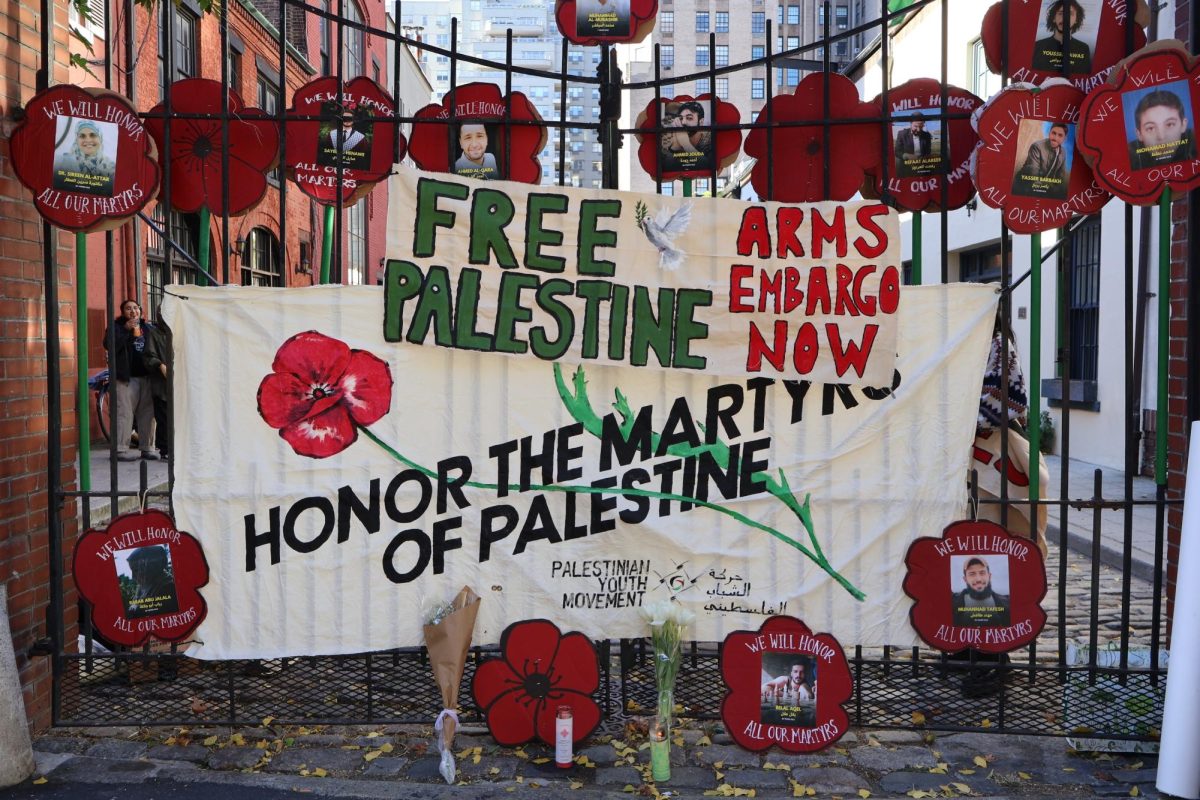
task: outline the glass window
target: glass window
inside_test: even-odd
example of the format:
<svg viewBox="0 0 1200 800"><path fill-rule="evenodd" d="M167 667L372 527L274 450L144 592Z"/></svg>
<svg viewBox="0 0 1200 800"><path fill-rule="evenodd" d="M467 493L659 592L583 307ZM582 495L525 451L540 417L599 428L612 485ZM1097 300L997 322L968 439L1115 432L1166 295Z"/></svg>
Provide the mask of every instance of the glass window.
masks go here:
<svg viewBox="0 0 1200 800"><path fill-rule="evenodd" d="M344 211L347 221L347 259L344 280L345 285L361 285L366 283L367 275L367 265L366 212L367 200L362 200Z"/></svg>
<svg viewBox="0 0 1200 800"><path fill-rule="evenodd" d="M661 186L661 190L660 194L663 196L674 196L674 182L664 182Z"/></svg>
<svg viewBox="0 0 1200 800"><path fill-rule="evenodd" d="M272 232L260 227L252 229L245 244L242 259L241 283L245 286L256 286L279 287L284 285L278 242Z"/></svg>
<svg viewBox="0 0 1200 800"><path fill-rule="evenodd" d="M971 82L970 91L985 100L1000 90L1000 78L989 70L986 64L981 40L977 39L972 42L970 47L971 59Z"/></svg>
<svg viewBox="0 0 1200 800"><path fill-rule="evenodd" d="M697 46L695 54L695 66L709 66L709 51L707 46Z"/></svg>
<svg viewBox="0 0 1200 800"><path fill-rule="evenodd" d="M701 196L707 194L709 191L710 180L706 178L699 178L694 180L693 188L695 196Z"/></svg>
<svg viewBox="0 0 1200 800"><path fill-rule="evenodd" d="M257 79L257 104L260 109L272 116L278 113L279 105L278 101L279 97L277 82L272 78L259 71ZM279 184L279 170L277 166L267 174L268 181L275 185Z"/></svg>
<svg viewBox="0 0 1200 800"><path fill-rule="evenodd" d="M674 34L674 11L662 11L659 15L659 28L661 33L666 34Z"/></svg>
<svg viewBox="0 0 1200 800"><path fill-rule="evenodd" d="M318 23L320 29L319 38L319 50L321 75L329 75L333 71L330 59L331 24L327 18L320 17ZM320 10L326 13L330 12L330 0L321 0Z"/></svg>
<svg viewBox="0 0 1200 800"><path fill-rule="evenodd" d="M716 84L716 94L718 98L725 99L729 98L729 77L717 77L715 82Z"/></svg>
<svg viewBox="0 0 1200 800"><path fill-rule="evenodd" d="M729 65L729 49L728 45L717 45L714 52L715 66L720 67Z"/></svg>
<svg viewBox="0 0 1200 800"><path fill-rule="evenodd" d="M660 45L660 63L662 68L669 69L674 66L674 45Z"/></svg>
<svg viewBox="0 0 1200 800"><path fill-rule="evenodd" d="M230 47L229 54L228 76L229 86L242 97L241 79L242 81L242 61L243 57L242 53Z"/></svg>
<svg viewBox="0 0 1200 800"><path fill-rule="evenodd" d="M777 9L777 25L784 25L784 5L778 5L776 11Z"/></svg>
<svg viewBox="0 0 1200 800"><path fill-rule="evenodd" d="M789 5L787 8L787 24L792 25L799 24L799 13L800 9L798 5Z"/></svg>
<svg viewBox="0 0 1200 800"><path fill-rule="evenodd" d="M835 43L834 48L834 53L839 56L846 56L848 53L848 42L845 40L840 40Z"/></svg>
<svg viewBox="0 0 1200 800"><path fill-rule="evenodd" d="M700 32L705 33L709 32L709 12L696 12L696 32Z"/></svg>
<svg viewBox="0 0 1200 800"><path fill-rule="evenodd" d="M164 14L173 13L172 21L174 44L172 50L173 72L170 82L197 76L197 18L189 11L172 3L163 3ZM166 63L167 44L166 39L166 23L165 17L160 21L159 34L159 75L160 97L165 91L167 70Z"/></svg>
<svg viewBox="0 0 1200 800"><path fill-rule="evenodd" d="M366 74L365 49L365 36L361 28L354 28L347 25L343 33L344 50L343 63L343 74L346 79ZM353 0L343 0L343 16L348 23L362 25L363 19L361 11Z"/></svg>
<svg viewBox="0 0 1200 800"><path fill-rule="evenodd" d="M763 35L765 32L765 12L752 12L752 29L751 31L753 35Z"/></svg>
<svg viewBox="0 0 1200 800"><path fill-rule="evenodd" d="M996 244L964 251L960 255L960 282L991 282L1000 281L1002 274L1001 244Z"/></svg>
<svg viewBox="0 0 1200 800"><path fill-rule="evenodd" d="M1096 381L1098 376L1099 293L1101 252L1100 247L1101 216L1097 215L1089 218L1076 230L1068 247L1070 259L1071 281L1068 314L1070 333L1070 374L1072 379Z"/></svg>
<svg viewBox="0 0 1200 800"><path fill-rule="evenodd" d="M752 45L751 59L758 59L765 58L765 45Z"/></svg>
<svg viewBox="0 0 1200 800"><path fill-rule="evenodd" d="M710 92L710 84L708 78L700 78L695 81L695 95L697 96Z"/></svg>
<svg viewBox="0 0 1200 800"><path fill-rule="evenodd" d="M176 251L172 250L172 276L166 277L166 256L169 245L156 233L154 228L149 228L147 239L147 280L150 284L145 310L148 317L153 319L162 296L162 287L167 284L195 284L197 280L197 270ZM180 250L195 258L198 253L199 231L199 216L195 214L184 214L174 211L170 212L170 225L168 229L164 215L166 210L164 204L158 202L152 212L152 220L159 229L163 229Z"/></svg>
<svg viewBox="0 0 1200 800"><path fill-rule="evenodd" d="M835 17L837 28L841 31L849 27L849 10L847 6L840 5L835 7Z"/></svg>
<svg viewBox="0 0 1200 800"><path fill-rule="evenodd" d="M752 78L751 83L751 99L765 99L765 79L761 78Z"/></svg>
<svg viewBox="0 0 1200 800"><path fill-rule="evenodd" d="M715 33L729 33L729 13L726 11L717 11L715 15Z"/></svg>

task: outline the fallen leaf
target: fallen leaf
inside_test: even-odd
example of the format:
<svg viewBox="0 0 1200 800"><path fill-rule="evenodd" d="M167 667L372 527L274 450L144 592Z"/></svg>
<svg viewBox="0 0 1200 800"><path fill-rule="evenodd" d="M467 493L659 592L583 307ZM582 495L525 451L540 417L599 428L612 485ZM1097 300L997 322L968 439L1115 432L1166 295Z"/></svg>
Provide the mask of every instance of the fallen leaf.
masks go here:
<svg viewBox="0 0 1200 800"><path fill-rule="evenodd" d="M723 760L712 763L712 766L717 769L722 769L724 766L724 762Z"/></svg>
<svg viewBox="0 0 1200 800"><path fill-rule="evenodd" d="M1129 794L1132 797L1136 797L1140 795L1139 787L1135 786L1130 789Z"/></svg>
<svg viewBox="0 0 1200 800"><path fill-rule="evenodd" d="M472 757L472 764L479 764L481 760L481 756L479 753L475 753Z"/></svg>
<svg viewBox="0 0 1200 800"><path fill-rule="evenodd" d="M461 751L456 754L457 758L461 759L466 757L471 754L473 748L469 748L469 747Z"/></svg>
<svg viewBox="0 0 1200 800"><path fill-rule="evenodd" d="M192 699L190 707L192 712L197 715L202 715L206 713L208 709L207 704L200 698L197 697Z"/></svg>
<svg viewBox="0 0 1200 800"><path fill-rule="evenodd" d="M911 714L912 722L916 725L924 725L926 721L925 715L919 711L913 711Z"/></svg>
<svg viewBox="0 0 1200 800"><path fill-rule="evenodd" d="M513 753L516 757L524 759L528 759L529 757L525 750L522 748L517 748Z"/></svg>
<svg viewBox="0 0 1200 800"><path fill-rule="evenodd" d="M981 727L986 728L992 727L992 722L987 717L981 721Z"/></svg>
<svg viewBox="0 0 1200 800"><path fill-rule="evenodd" d="M579 781L570 781L569 784L570 789L577 790L583 787L585 785Z"/></svg>
<svg viewBox="0 0 1200 800"><path fill-rule="evenodd" d="M708 746L712 744L711 738L707 735L703 735L696 741L696 746Z"/></svg>
<svg viewBox="0 0 1200 800"><path fill-rule="evenodd" d="M1061 771L1068 772L1075 772L1077 768L1071 767L1064 767Z"/></svg>
<svg viewBox="0 0 1200 800"><path fill-rule="evenodd" d="M970 786L964 783L959 782L955 782L950 784L953 788L962 794L970 794L971 790Z"/></svg>
<svg viewBox="0 0 1200 800"><path fill-rule="evenodd" d="M866 789L859 789L857 795L865 800L871 796L871 792Z"/></svg>
<svg viewBox="0 0 1200 800"><path fill-rule="evenodd" d="M635 787L631 784L627 784L623 787L622 791L628 793L632 793L635 791Z"/></svg>
<svg viewBox="0 0 1200 800"><path fill-rule="evenodd" d="M546 757L540 757L538 758L532 759L531 763L538 765L547 763L551 760ZM475 762L478 763L478 761Z"/></svg>
<svg viewBox="0 0 1200 800"><path fill-rule="evenodd" d="M370 751L364 754L364 760L368 762L373 761L381 755L382 751L376 750Z"/></svg>
<svg viewBox="0 0 1200 800"><path fill-rule="evenodd" d="M986 769L988 765L988 761L982 756L974 756L973 763L979 767Z"/></svg>
<svg viewBox="0 0 1200 800"><path fill-rule="evenodd" d="M1017 775L1018 774L1019 778L1023 780L1030 780L1032 776L1028 773L1018 771Z"/></svg>
<svg viewBox="0 0 1200 800"><path fill-rule="evenodd" d="M1139 761L1133 763L1133 764L1129 765L1128 769L1133 770L1141 769L1145 763L1139 760Z"/></svg>
<svg viewBox="0 0 1200 800"><path fill-rule="evenodd" d="M323 768L319 768L319 767L313 770L313 774L317 777L326 777L329 773Z"/></svg>
<svg viewBox="0 0 1200 800"><path fill-rule="evenodd" d="M976 771L973 769L967 769L963 768L965 769L961 769L955 770L961 775L973 775Z"/></svg>
<svg viewBox="0 0 1200 800"><path fill-rule="evenodd" d="M230 737L230 741L234 744L242 747L245 743L244 735L239 732Z"/></svg>
<svg viewBox="0 0 1200 800"><path fill-rule="evenodd" d="M33 780L31 784L38 785L42 785L47 783L48 779L44 777L39 777Z"/></svg>
<svg viewBox="0 0 1200 800"><path fill-rule="evenodd" d="M203 740L203 746L212 746L217 743L218 737L214 735L208 737Z"/></svg>
<svg viewBox="0 0 1200 800"><path fill-rule="evenodd" d="M524 780L523 776L517 775L514 780L518 783L522 783L525 781Z"/></svg>
<svg viewBox="0 0 1200 800"><path fill-rule="evenodd" d="M500 770L498 767L493 767L489 769L489 774L491 775L495 775L499 774Z"/></svg>
<svg viewBox="0 0 1200 800"><path fill-rule="evenodd" d="M385 743L379 747L380 751L384 753L389 753L393 752L394 746L390 743Z"/></svg>
<svg viewBox="0 0 1200 800"><path fill-rule="evenodd" d="M267 727L271 725L275 718L272 716L267 716L262 719L261 724L263 727Z"/></svg>

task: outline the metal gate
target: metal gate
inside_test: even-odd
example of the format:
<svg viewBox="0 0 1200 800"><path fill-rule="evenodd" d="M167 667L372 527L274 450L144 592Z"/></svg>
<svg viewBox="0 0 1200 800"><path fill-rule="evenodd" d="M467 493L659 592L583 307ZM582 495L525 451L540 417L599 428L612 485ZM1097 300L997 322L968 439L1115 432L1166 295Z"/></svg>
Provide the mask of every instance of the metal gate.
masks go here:
<svg viewBox="0 0 1200 800"><path fill-rule="evenodd" d="M1005 286L1001 313L1007 327L1027 325L1032 336L1057 337L1058 447L1045 500L1050 520L1048 626L1035 644L1004 659L987 659L970 650L954 657L924 649L865 648L846 643L855 682L850 721L858 725L1088 736L1148 740L1156 738L1165 671L1165 528L1169 507L1180 501L1166 492L1165 409L1160 401L1157 417L1140 408L1144 374L1165 375L1167 355L1162 337L1156 359L1142 360L1148 258L1135 258L1135 241L1147 247L1150 213L1124 207L1124 258L1107 258L1106 278L1123 280L1124 324L1119 360L1124 362L1123 469L1114 476L1072 459L1072 424L1080 382L1084 349L1097 347L1086 314L1098 306L1098 244L1091 217L1073 220L1052 248L1036 251L1057 288L1056 314L1014 313L1013 290L1029 278L1012 270L1014 238L1002 225L994 232L995 266L987 254L951 252L949 231L976 208L965 210L924 215L924 224L939 230L940 281L950 281L957 258L960 278L973 269ZM270 715L282 723L428 722L441 705L421 648L347 656L210 663L184 658L171 647L103 653L83 608L60 591L71 542L64 539L64 522L78 517L80 529L101 526L110 509L142 503L170 506L169 484L156 483L144 461L136 475L121 471L113 451L100 471L108 473L108 490L75 489L61 482L60 387L74 380L59 373L58 289L47 285L49 381L52 563L51 635L41 654L53 660L55 725L251 723ZM465 69L490 73L510 91L516 78L534 76L557 88L545 125L558 133L552 162L559 185L571 183L569 130L599 144L603 186L617 186L619 157L635 148L630 114L635 96L660 98L674 86L698 83L715 90L741 80L763 104L792 85L803 70L857 72L877 54L885 93L892 70L890 46L905 24L940 26L942 83L947 77L949 0L858 2L852 20L841 23L843 3L807 1L767 6L756 0L751 15L762 13L762 51L747 61L731 62L718 37L746 21L724 12L724 32L711 30L695 50L700 71L681 66L661 42L653 46L649 78L629 81L618 67L615 48L599 47L595 68L561 40L556 71L515 64L513 27L492 40L505 51L503 62L464 54L458 20L451 18L443 41L404 24L406 8L396 1L392 32L345 12L352 0L334 0L319 6L284 0L244 5L276 36L277 116L282 121L288 64L295 59L289 33L319 18L324 35L336 28L336 69L341 70L348 36L388 41L393 49L393 96L398 96L403 46L454 84ZM611 718L653 707L653 669L647 657L647 641L602 642L605 710ZM718 719L722 690L717 643L692 642L675 694L687 717ZM135 21L144 13L134 0L114 0L105 19L105 42L121 44L126 65L135 63ZM166 275L197 262L166 218L144 216L132 224L161 239ZM794 8L821 21L816 38L792 47L778 46ZM233 3L221 3L215 14L222 64L218 78L230 80ZM706 187L682 186L739 196L748 164L722 170L714 166ZM107 320L117 313L115 234L105 233ZM1153 418L1158 435L1154 483L1139 478L1143 433ZM981 501L973 484L975 502L997 506L1002 517L1029 503L1024 496ZM678 9L695 10L689 0L659 0L675 25L691 25ZM332 281L342 280L342 209L339 203ZM176 43L178 16L160 14L161 40ZM230 282L230 256L222 252L209 280ZM175 75L180 49L170 45L162 56L165 75ZM83 363L77 379L84 415L92 404ZM110 59L104 65L103 84L120 88ZM911 280L921 282L921 256L915 255ZM393 121L407 126L414 118L403 110ZM1009 445L1006 431L1000 461L1005 470ZM279 180L280 207L290 187ZM479 716L467 698L464 717ZM229 218L218 221L229 242ZM53 257L46 235L47 275ZM123 16L123 32L107 22ZM753 124L744 111L743 132Z"/></svg>

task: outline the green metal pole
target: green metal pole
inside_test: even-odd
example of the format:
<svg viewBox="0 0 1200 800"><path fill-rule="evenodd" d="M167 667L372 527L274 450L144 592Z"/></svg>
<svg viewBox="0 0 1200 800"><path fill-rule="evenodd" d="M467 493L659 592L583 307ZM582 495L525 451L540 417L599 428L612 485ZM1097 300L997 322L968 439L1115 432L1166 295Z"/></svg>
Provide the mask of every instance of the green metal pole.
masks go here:
<svg viewBox="0 0 1200 800"><path fill-rule="evenodd" d="M911 285L922 285L922 213L915 210L912 214L911 261Z"/></svg>
<svg viewBox="0 0 1200 800"><path fill-rule="evenodd" d="M324 285L330 283L330 275L335 223L335 208L327 205L324 210L324 224L322 244L322 254L320 272L320 283Z"/></svg>
<svg viewBox="0 0 1200 800"><path fill-rule="evenodd" d="M209 237L210 211L206 205L201 205L199 212L199 242L198 261L202 270L197 276L197 284L203 286L207 285L208 281L205 273L212 273L209 267L210 255L210 241Z"/></svg>
<svg viewBox="0 0 1200 800"><path fill-rule="evenodd" d="M692 179L685 178L682 179L683 187L683 196L688 197L693 196L693 184Z"/></svg>
<svg viewBox="0 0 1200 800"><path fill-rule="evenodd" d="M76 269L77 299L76 322L77 356L77 408L79 439L79 475L81 491L87 492L91 490L90 469L90 395L88 384L88 353L89 349L87 323L87 264L86 233L76 233Z"/></svg>
<svg viewBox="0 0 1200 800"><path fill-rule="evenodd" d="M1165 187L1159 202L1159 244L1158 331L1158 349L1155 482L1161 486L1166 484L1168 417L1168 369L1169 347L1170 291L1170 241L1171 189Z"/></svg>
<svg viewBox="0 0 1200 800"><path fill-rule="evenodd" d="M1028 394L1029 434L1029 498L1032 503L1040 497L1040 396L1041 366L1040 362L1042 307L1042 250L1040 232L1031 234L1030 337L1029 357L1030 361Z"/></svg>

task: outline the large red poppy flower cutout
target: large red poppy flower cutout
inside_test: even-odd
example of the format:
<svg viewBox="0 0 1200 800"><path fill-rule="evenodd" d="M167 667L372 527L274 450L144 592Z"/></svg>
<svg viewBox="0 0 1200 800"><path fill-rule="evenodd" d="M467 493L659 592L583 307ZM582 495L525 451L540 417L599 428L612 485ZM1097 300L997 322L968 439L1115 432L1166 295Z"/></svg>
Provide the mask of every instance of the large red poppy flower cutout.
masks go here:
<svg viewBox="0 0 1200 800"><path fill-rule="evenodd" d="M1146 205L1155 203L1166 186L1178 193L1200 187L1200 163L1197 159L1194 113L1200 106L1200 62L1189 55L1180 42L1158 42L1117 66L1110 75L1109 82L1093 90L1085 99L1080 113L1079 150L1092 167L1101 186L1131 204Z"/></svg>
<svg viewBox="0 0 1200 800"><path fill-rule="evenodd" d="M339 97L337 77L324 76L309 82L294 93L292 106L288 113L285 162L289 176L305 194L324 204L335 204L340 196L343 205L352 205L390 174L394 161L398 136L402 158L407 144L394 121L395 105L393 98L373 80L361 76L344 83Z"/></svg>
<svg viewBox="0 0 1200 800"><path fill-rule="evenodd" d="M818 751L836 742L848 729L849 719L844 706L852 696L854 682L841 644L831 634L814 634L801 620L787 616L772 616L756 631L737 631L727 636L721 650L721 674L727 689L721 711L723 723L736 743L751 751L761 751L775 745L791 753Z"/></svg>
<svg viewBox="0 0 1200 800"><path fill-rule="evenodd" d="M658 6L657 0L556 0L555 15L558 27L564 37L576 44L588 46L606 43L624 43L641 42L653 29Z"/></svg>
<svg viewBox="0 0 1200 800"><path fill-rule="evenodd" d="M160 181L156 147L133 108L121 96L101 90L87 90L71 85L58 85L35 95L26 107L24 118L13 132L10 147L11 163L19 181L33 192L35 206L46 221L63 229L85 232L115 228L127 221L155 197Z"/></svg>
<svg viewBox="0 0 1200 800"><path fill-rule="evenodd" d="M640 132L636 134L639 143L638 158L643 169L651 176L667 181L683 178L702 178L710 176L715 168L720 169L732 164L737 159L742 137L740 129L720 130L705 130L706 125L735 126L740 122L740 113L734 105L723 101L709 93L694 98L688 95L651 100L637 118L636 125ZM660 126L665 130L657 134L651 131Z"/></svg>
<svg viewBox="0 0 1200 800"><path fill-rule="evenodd" d="M902 588L915 601L910 611L910 621L921 638L932 647L949 653L971 648L989 653L1009 652L1029 644L1038 636L1048 619L1040 604L1048 589L1041 550L1030 540L1010 535L1003 527L991 521L958 521L947 526L941 537L922 537L912 542L905 559L907 572Z"/></svg>
<svg viewBox="0 0 1200 800"><path fill-rule="evenodd" d="M978 140L969 116L983 103L976 95L957 87L946 86L947 115L960 117L941 120L942 87L938 81L931 79L914 79L890 90L887 97L887 115L892 121L889 131L886 193L899 208L914 211L932 211L942 209L952 210L963 206L974 195L975 189L970 179L970 157ZM871 171L863 188L864 197L881 197L885 192L883 166L877 171ZM882 107L884 99L880 95L872 102Z"/></svg>
<svg viewBox="0 0 1200 800"><path fill-rule="evenodd" d="M488 660L479 665L472 682L472 693L476 703L484 711L489 730L498 743L509 746L523 743L535 738L551 745L555 740L555 719L558 705L570 705L573 716L573 738L578 742L590 736L600 723L600 708L592 697L599 685L599 663L593 643L583 633L571 632L564 635L554 623L542 618L513 623L503 633L500 640L501 658Z"/></svg>
<svg viewBox="0 0 1200 800"><path fill-rule="evenodd" d="M90 529L77 541L73 561L73 575L80 594L92 604L92 617L96 630L106 639L117 644L133 647L143 644L152 636L162 640L175 642L185 640L206 616L207 606L198 590L209 582L209 570L199 542L190 534L178 531L172 518L159 509L120 515L104 529Z"/></svg>
<svg viewBox="0 0 1200 800"><path fill-rule="evenodd" d="M1029 234L1063 226L1074 216L1096 213L1109 201L1111 195L1098 181L1086 161L1080 157L1076 147L1076 133L1083 93L1068 82L1057 79L1037 87L1027 84L1013 84L994 96L973 118L980 140L972 161L973 178L983 203L1002 211L1005 222L1013 232Z"/></svg>
<svg viewBox="0 0 1200 800"><path fill-rule="evenodd" d="M865 173L877 171L881 154L881 135L879 105L861 101L854 83L844 76L834 73L813 73L801 80L793 95L776 95L761 112L746 141L745 152L757 160L751 175L752 186L761 197L785 202L815 202L823 200L847 201L861 188ZM767 148L767 124L774 125L770 153ZM828 117L825 106L825 81L829 84ZM826 167L829 174L829 189L827 195L824 186ZM824 119L833 120L826 130L822 123Z"/></svg>
<svg viewBox="0 0 1200 800"><path fill-rule="evenodd" d="M489 83L473 83L458 87L445 95L441 104L431 104L418 111L414 119L408 153L420 168L428 171L447 172L482 180L504 179L533 184L539 183L542 176L538 155L545 145L546 132L536 108L523 93L513 92L506 100L497 85Z"/></svg>
<svg viewBox="0 0 1200 800"><path fill-rule="evenodd" d="M213 214L242 215L259 203L267 190L266 173L278 163L279 152L277 124L261 110L247 107L235 91L224 89L219 81L195 78L172 83L170 141L168 149L165 139L165 104L159 103L149 113L146 124L161 153L168 153L170 161L170 205L177 211L193 213L206 206ZM223 139L222 98L226 92L228 97L228 172L223 172L222 153ZM225 208L223 194L224 185L228 185L229 207ZM188 117L184 115L201 115L205 118Z"/></svg>
<svg viewBox="0 0 1200 800"><path fill-rule="evenodd" d="M1040 83L1053 77L1065 77L1085 92L1102 82L1110 69L1130 52L1126 47L1129 2L1133 4L1132 50L1140 49L1147 41L1143 27L1149 24L1149 10L1144 0L1130 0L1118 3L1083 0L1052 0L1016 2L1005 1L993 4L985 14L980 31L987 67L998 75L1007 67L1007 77L1016 82ZM1071 38L1064 72L1064 40L1067 27ZM1004 8L1007 8L1007 61L1004 55L1005 27Z"/></svg>
<svg viewBox="0 0 1200 800"><path fill-rule="evenodd" d="M262 380L257 395L259 413L268 425L279 430L281 436L300 455L316 458L325 458L341 452L356 441L359 427L369 426L385 415L390 407L393 382L388 363L368 352L349 348L344 342L314 331L307 331L289 338L278 350L272 365L273 372Z"/></svg>

